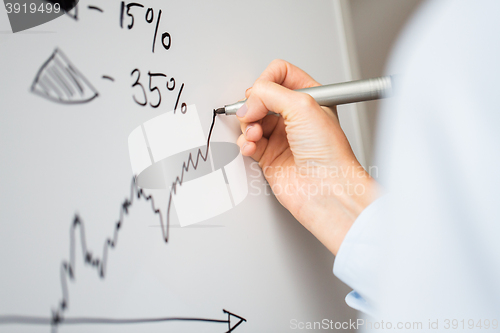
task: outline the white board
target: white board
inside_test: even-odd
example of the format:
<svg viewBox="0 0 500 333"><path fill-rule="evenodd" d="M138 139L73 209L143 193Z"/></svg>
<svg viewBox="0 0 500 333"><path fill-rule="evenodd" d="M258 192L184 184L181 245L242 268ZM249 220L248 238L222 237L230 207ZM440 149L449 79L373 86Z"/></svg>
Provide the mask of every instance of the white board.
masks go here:
<svg viewBox="0 0 500 333"><path fill-rule="evenodd" d="M183 193L202 187L207 194L220 196L225 205L200 222L204 205L194 200L176 204L191 225L183 228L173 219L168 229L168 243L158 215L153 212L150 202L135 197L116 232L123 201L136 189L132 184L133 168L144 170L155 164L165 173L165 183L157 188L144 177L145 193L151 194L165 224L169 181L167 176L180 169L188 154L183 143L196 151L198 143L206 138L212 118L212 109L242 99L244 92L274 58L282 58L302 68L323 84L350 79L345 57L345 44L337 1L264 1L136 1L145 7L131 7L135 25L128 30L132 18L125 13L120 27L121 1L82 1L78 4L78 20L66 15L23 32L12 34L4 7L0 9L0 273L0 330L16 332L49 331L56 312L62 320L52 328L62 332L156 332L225 332L239 323L236 332L282 332L290 330L290 321L347 320L356 316L343 302L348 289L332 275L333 256L320 244L270 195L256 163L240 156L217 167L225 157L210 156L210 168L197 171L209 176L190 180ZM148 141L155 129L150 120L170 116L177 102L179 116L184 102L188 113L195 109L201 127L188 146L182 133L197 126L194 119L177 134L156 135L153 143ZM241 131L234 117L218 117L212 137L227 152ZM191 320L132 323L101 323L77 322L80 317L118 319L186 318ZM357 154L363 149L356 137L356 118L345 114L341 120ZM6 324L6 315L39 316L38 324ZM73 280L61 264L71 262L74 258ZM169 49L164 48L161 37L166 31L171 36ZM84 263L81 235L85 235L85 246L90 263ZM106 238L117 240L112 249L106 245ZM161 164L165 156L170 158L170 166ZM73 225L77 213L82 224ZM107 263L100 277L103 260ZM67 306L61 311L61 300ZM196 321L201 318L217 321ZM224 309L238 316L228 315Z"/></svg>

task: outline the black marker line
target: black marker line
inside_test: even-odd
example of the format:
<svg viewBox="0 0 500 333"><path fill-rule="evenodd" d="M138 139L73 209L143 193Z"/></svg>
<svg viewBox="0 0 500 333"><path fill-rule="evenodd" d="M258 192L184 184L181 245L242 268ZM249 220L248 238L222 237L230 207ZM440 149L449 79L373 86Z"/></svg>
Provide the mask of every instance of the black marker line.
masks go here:
<svg viewBox="0 0 500 333"><path fill-rule="evenodd" d="M155 318L120 319L112 318L82 317L69 317L60 320L59 325L97 324L135 324L159 322L172 321L201 321L210 322L227 323L228 320L187 317L177 317ZM51 318L49 317L14 316L0 316L0 324L21 324L44 325L51 325Z"/></svg>
<svg viewBox="0 0 500 333"><path fill-rule="evenodd" d="M84 75L73 66L71 62L61 50L57 50L62 59L68 64L67 68L70 75L74 75L84 82L91 90L91 91L95 92L96 96L93 97L97 97L98 94L97 91L92 85L85 77Z"/></svg>
<svg viewBox="0 0 500 333"><path fill-rule="evenodd" d="M94 6L89 5L87 8L91 10L96 10L102 13L103 11L101 8Z"/></svg>
<svg viewBox="0 0 500 333"><path fill-rule="evenodd" d="M157 35L158 30L161 17L162 12L161 9L160 9L158 13L158 17L157 19L155 31L154 36L152 48L152 52L153 54L155 50L155 46Z"/></svg>
<svg viewBox="0 0 500 333"><path fill-rule="evenodd" d="M63 71L64 76L68 78L68 81L73 81L77 87L80 92L80 96L83 92L83 89L80 84L74 76L74 74L70 73L70 69L68 68L63 64L62 64L60 60L56 57L55 59L54 57L54 62L56 63L58 67L62 68L62 73Z"/></svg>
<svg viewBox="0 0 500 333"><path fill-rule="evenodd" d="M70 96L73 96L73 89L71 85L71 82L68 82L68 80L63 72L63 68L55 64L55 65L51 67L51 69L54 75L57 76L57 77L70 92Z"/></svg>
<svg viewBox="0 0 500 333"><path fill-rule="evenodd" d="M72 10L67 11L65 11L65 13L76 21L78 21L78 4L77 4L73 7L74 13L69 12ZM71 1L73 0L68 0Z"/></svg>
<svg viewBox="0 0 500 333"><path fill-rule="evenodd" d="M103 74L102 79L107 79L113 82L115 81L114 78L111 77L106 75L104 75Z"/></svg>
<svg viewBox="0 0 500 333"><path fill-rule="evenodd" d="M131 13L130 15L130 9L134 7L137 7L144 8L144 5L143 5L139 3L129 3L125 6L127 7L127 11L126 14L131 17L131 22L128 26L128 28L129 30L133 28L134 24L134 17ZM122 14L123 16L123 13Z"/></svg>
<svg viewBox="0 0 500 333"><path fill-rule="evenodd" d="M120 27L123 28L123 23L124 13L125 5L124 1L121 2L120 17Z"/></svg>
<svg viewBox="0 0 500 333"><path fill-rule="evenodd" d="M49 90L46 86L41 80L40 82L39 80L38 85L44 90L45 96L49 96L50 94L49 95Z"/></svg>
<svg viewBox="0 0 500 333"><path fill-rule="evenodd" d="M36 74L35 78L31 87L31 90L34 91L35 89L35 87L41 77L42 74L47 65L54 59L57 53L58 49L56 47L56 49L52 54L41 66Z"/></svg>
<svg viewBox="0 0 500 333"><path fill-rule="evenodd" d="M45 77L38 80L37 85L42 87L45 92L47 96L50 96L50 88L48 87L47 86L46 78Z"/></svg>
<svg viewBox="0 0 500 333"><path fill-rule="evenodd" d="M84 89L78 80L79 76L70 65L67 67L65 67L65 72L73 81L78 88L80 92L80 95L84 95Z"/></svg>
<svg viewBox="0 0 500 333"><path fill-rule="evenodd" d="M174 113L176 112L180 98L182 91L184 87L184 83L182 83L182 84L179 91L176 101L174 108ZM215 120L215 112L214 114L214 122ZM212 125L213 127L213 124ZM211 132L210 133L211 135Z"/></svg>
<svg viewBox="0 0 500 333"><path fill-rule="evenodd" d="M50 66L52 67L47 68L47 72L46 72L51 79L56 83L58 88L62 88L61 91L63 91L66 96L70 98L72 95L72 93L67 85L60 77L56 72L55 66Z"/></svg>
<svg viewBox="0 0 500 333"><path fill-rule="evenodd" d="M37 91L33 91L32 93L36 94L45 98L48 100L61 104L71 105L80 104L84 104L90 102L99 96L97 93L93 96L84 100L78 101L68 101L61 99L57 99L49 95L46 95Z"/></svg>
<svg viewBox="0 0 500 333"><path fill-rule="evenodd" d="M223 313L227 314L228 316L227 320L221 319L215 319L192 317L173 317L151 318L136 318L124 319L95 317L70 317L62 319L61 320L58 325L81 325L104 324L112 325L131 324L139 324L176 321L195 322L222 323L228 323L228 332L232 332L238 326L243 322L246 322L246 319L223 309ZM52 325L52 318L48 317L32 316L7 315L3 316L0 316L0 324L8 325L9 324L34 325ZM231 327L231 317L234 317L239 321Z"/></svg>
<svg viewBox="0 0 500 333"><path fill-rule="evenodd" d="M50 73L47 72L47 76L46 74L42 79L47 85L51 87L54 92L57 96L57 101L56 99L52 99L58 102L61 102L63 97L63 95L59 88L60 87L57 87L51 76Z"/></svg>
<svg viewBox="0 0 500 333"><path fill-rule="evenodd" d="M44 81L39 81L38 85L41 86L44 91L42 92L43 91L36 90L32 91L33 93L48 99L52 99L51 100L54 98L50 95L50 89L48 90L46 89L46 85L42 82Z"/></svg>

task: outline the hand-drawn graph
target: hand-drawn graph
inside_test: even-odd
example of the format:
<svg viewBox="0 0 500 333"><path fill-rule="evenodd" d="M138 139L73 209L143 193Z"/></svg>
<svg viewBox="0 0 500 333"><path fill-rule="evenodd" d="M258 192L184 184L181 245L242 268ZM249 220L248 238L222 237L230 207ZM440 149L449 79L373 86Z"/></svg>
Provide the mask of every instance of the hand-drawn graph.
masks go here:
<svg viewBox="0 0 500 333"><path fill-rule="evenodd" d="M167 189L172 186L169 182L177 173L177 166L184 161L184 156L189 152L191 156L199 156L205 148L206 141L195 104L189 105L185 114L178 112L168 112L148 120L131 132L128 139L129 152L133 173L137 175L138 185L145 189ZM212 218L229 210L241 203L247 197L248 191L247 177L244 161L238 146L232 142L210 142L210 154L206 151L205 156L201 155L207 163L186 175L185 184L180 188L172 203L175 208L174 218L177 217L179 224L183 227ZM197 209L192 209L194 203Z"/></svg>
<svg viewBox="0 0 500 333"><path fill-rule="evenodd" d="M70 227L70 244L69 259L62 262L60 268L62 296L56 309L52 311L52 315L48 317L17 315L0 315L0 325L35 325L50 326L53 333L57 332L57 328L62 325L111 324L115 325L183 321L187 322L192 321L211 323L224 323L228 325L226 333L234 331L242 323L247 321L242 317L223 309L223 313L227 314L227 319L217 319L186 317L140 318L108 318L86 317L65 317L64 312L68 310L70 298L68 288L68 280L75 280L76 246L77 234L79 237L84 263L97 271L101 279L106 278L106 267L108 259L108 250L117 246L119 232L123 226L124 218L129 212L129 208L133 205L135 197L151 202L151 209L158 216L162 232L163 241L168 244L170 221L170 209L173 198L184 182L185 174L192 168L196 170L202 161L207 162L209 155L210 141L217 114L214 112L206 144L206 151L198 150L195 157L190 153L183 165L180 173L172 183L167 208L166 223L164 224L160 210L156 208L153 197L144 193L137 185L137 179L134 175L132 180L129 197L122 202L118 221L115 224L113 236L106 239L101 257L95 256L87 246L84 222L76 213Z"/></svg>
<svg viewBox="0 0 500 333"><path fill-rule="evenodd" d="M91 101L98 96L98 92L84 76L70 61L61 50L56 48L52 54L42 66L36 75L31 87L32 92L54 102L66 104L77 104L86 103Z"/></svg>

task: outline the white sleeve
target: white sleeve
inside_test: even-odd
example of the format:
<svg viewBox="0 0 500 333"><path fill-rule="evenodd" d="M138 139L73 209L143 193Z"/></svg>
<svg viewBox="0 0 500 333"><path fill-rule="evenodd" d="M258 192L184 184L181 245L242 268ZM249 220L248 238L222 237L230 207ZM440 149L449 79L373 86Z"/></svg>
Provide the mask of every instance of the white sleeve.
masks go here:
<svg viewBox="0 0 500 333"><path fill-rule="evenodd" d="M338 278L349 286L354 290L346 296L346 302L350 307L363 312L371 316L375 316L376 312L375 310L374 293L377 287L377 278L382 249L380 242L387 235L384 231L384 211L388 205L388 199L387 195L376 200L363 210L350 229L341 245L334 262L333 272Z"/></svg>
<svg viewBox="0 0 500 333"><path fill-rule="evenodd" d="M352 226L340 248L334 266L334 274L356 291L345 299L349 305L392 324L386 331L394 332L397 323L413 323L430 332L449 332L452 320L463 323L457 330L464 331L474 322L476 332L485 321L498 324L500 309L500 209L500 176L498 169L500 162L500 115L498 103L500 44L490 42L498 39L500 1L482 1L480 5L465 1L431 1L424 14L406 35L408 42L402 44L388 73L399 73L398 96L382 101L380 126L378 130L376 165L381 171L377 179L390 194L366 208Z"/></svg>

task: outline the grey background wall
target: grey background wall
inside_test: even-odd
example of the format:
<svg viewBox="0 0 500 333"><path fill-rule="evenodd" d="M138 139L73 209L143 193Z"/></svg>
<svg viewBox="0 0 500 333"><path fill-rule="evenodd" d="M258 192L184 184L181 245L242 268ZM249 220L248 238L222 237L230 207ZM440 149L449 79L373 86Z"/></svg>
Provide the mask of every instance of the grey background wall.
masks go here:
<svg viewBox="0 0 500 333"><path fill-rule="evenodd" d="M402 29L404 28L405 24L420 4L424 2L423 0L348 0L351 23L351 36L355 50L355 56L359 66L357 76L362 79L380 76L384 74L384 70L387 60L391 53L392 47ZM364 129L365 133L365 152L367 164L371 165L373 162L373 146L376 134L376 122L377 120L379 101L371 101L364 103L366 125Z"/></svg>

